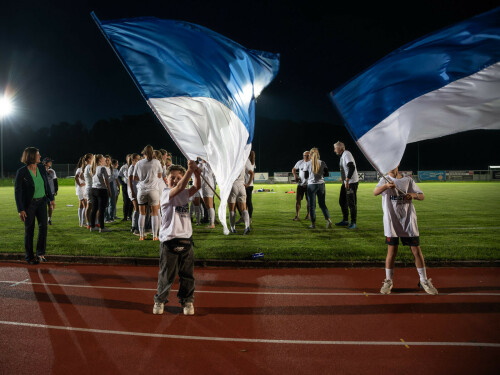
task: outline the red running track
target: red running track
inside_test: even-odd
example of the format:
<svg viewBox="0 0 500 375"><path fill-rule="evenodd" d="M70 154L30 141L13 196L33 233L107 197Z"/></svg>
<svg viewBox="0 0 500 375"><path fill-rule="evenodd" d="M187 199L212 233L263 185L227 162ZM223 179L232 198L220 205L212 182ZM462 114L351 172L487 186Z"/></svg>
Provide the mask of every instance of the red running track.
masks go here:
<svg viewBox="0 0 500 375"><path fill-rule="evenodd" d="M68 265L48 264L33 266L0 262L0 374L154 374L158 373L227 374L304 374L308 373L363 374L498 374L500 369L500 275L497 268L438 268L427 271L441 295L431 296L417 290L418 277L415 269L396 269L393 293L385 297L377 293L385 275L382 269L196 269L195 317L183 316L174 291L162 317L152 314L157 267Z"/></svg>

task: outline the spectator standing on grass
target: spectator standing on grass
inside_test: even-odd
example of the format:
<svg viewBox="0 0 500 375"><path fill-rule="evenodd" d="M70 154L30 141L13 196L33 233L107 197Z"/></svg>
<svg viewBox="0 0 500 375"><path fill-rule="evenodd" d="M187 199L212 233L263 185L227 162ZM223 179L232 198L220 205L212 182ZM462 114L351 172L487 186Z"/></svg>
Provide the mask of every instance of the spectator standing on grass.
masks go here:
<svg viewBox="0 0 500 375"><path fill-rule="evenodd" d="M112 211L109 215L115 220L121 219L117 216L117 204L120 193L120 185L121 187L119 176L119 171L118 169L119 165L118 160L112 158L111 162L112 172L111 179L114 183L115 198L114 198Z"/></svg>
<svg viewBox="0 0 500 375"><path fill-rule="evenodd" d="M92 167L93 174L92 187L92 200L93 204L91 216L91 231L110 232L110 229L104 227L104 218L106 207L110 194L110 190L109 177L106 168L106 159L103 155L99 154L95 156L94 163ZM99 229L96 226L96 218L98 212Z"/></svg>
<svg viewBox="0 0 500 375"><path fill-rule="evenodd" d="M246 205L246 192L244 184L245 172L245 168L244 166L238 177L234 182L228 199L229 216L230 226L229 233L237 233L235 228L236 208L237 204L245 225L245 229L243 235L246 235L250 233L250 221L248 211Z"/></svg>
<svg viewBox="0 0 500 375"><path fill-rule="evenodd" d="M382 200L384 233L388 247L385 265L386 277L381 288L380 293L385 294L390 294L393 287L393 276L396 257L400 238L403 245L409 246L413 254L419 278L418 286L423 289L429 294L436 295L438 291L427 277L424 258L421 252L416 212L412 201L417 200L421 201L425 198L423 193L411 177L402 177L398 171L398 167L388 173L387 180L382 177L374 190L374 196L382 195Z"/></svg>
<svg viewBox="0 0 500 375"><path fill-rule="evenodd" d="M131 154L127 154L126 161L119 170L119 174L118 175L120 184L122 189L123 209L123 217L122 221L126 221L130 219L131 221L132 210L133 206L128 195L128 170L130 163Z"/></svg>
<svg viewBox="0 0 500 375"><path fill-rule="evenodd" d="M307 192L309 200L311 223L308 229L314 229L316 220L316 196L318 199L318 203L323 213L324 217L327 222L326 229L331 228L332 224L328 210L325 201L326 194L325 187L324 176L328 176L328 169L326 163L320 159L319 149L315 148L310 149L311 161L307 167L308 175Z"/></svg>
<svg viewBox="0 0 500 375"><path fill-rule="evenodd" d="M110 155L105 155L105 168L108 175L108 180L110 187L108 200L106 204L105 214L104 217L105 223L110 223L115 221L111 213L113 209L111 206L113 201L115 200L116 190L114 185L115 183L113 180L113 173L112 160Z"/></svg>
<svg viewBox="0 0 500 375"><path fill-rule="evenodd" d="M339 199L339 203L343 216L343 220L335 224L337 226L344 226L350 229L355 229L357 220L357 192L359 179L355 161L351 153L345 149L345 145L339 141L334 144L334 150L337 155L340 156L340 161L339 165L341 174L342 182ZM351 222L349 225L349 210L351 217Z"/></svg>
<svg viewBox="0 0 500 375"><path fill-rule="evenodd" d="M91 229L90 223L90 219L93 205L92 196L93 171L94 155L88 152L84 157L84 165L85 165L83 174L85 182L85 195L87 200L86 211L86 217L87 229Z"/></svg>
<svg viewBox="0 0 500 375"><path fill-rule="evenodd" d="M44 158L43 163L46 169L49 185L50 190L54 197L54 199L58 192L58 182L56 173L54 169L52 169L52 164L53 160L48 157ZM52 214L53 212L52 207L48 201L48 225L52 225Z"/></svg>
<svg viewBox="0 0 500 375"><path fill-rule="evenodd" d="M292 170L294 178L297 183L296 202L296 215L293 220L298 222L301 206L301 202L304 196L306 197L306 201L307 213L305 219L307 221L310 217L310 213L309 200L307 192L307 183L309 175L310 153L309 151L304 151L303 155L303 159L299 160L295 165Z"/></svg>
<svg viewBox="0 0 500 375"><path fill-rule="evenodd" d="M139 207L137 203L137 181L134 180L133 176L134 170L136 165L140 159L140 155L136 153L133 153L130 158L131 164L128 169L128 183L127 188L128 188L127 192L132 204L134 210L132 215L131 226L131 232L135 235L140 235L139 230L139 223L138 225L139 217Z"/></svg>
<svg viewBox="0 0 500 375"><path fill-rule="evenodd" d="M47 236L47 202L54 210L55 206L54 197L49 185L46 169L40 162L41 157L38 149L34 147L27 147L22 154L21 161L26 165L22 167L16 172L15 185L15 200L20 219L24 222L25 228L25 235L24 239L25 249L25 258L28 264L34 265L43 262L47 261L45 257ZM33 249L33 245L35 222L35 218L38 222L38 236L36 250L36 258Z"/></svg>
<svg viewBox="0 0 500 375"><path fill-rule="evenodd" d="M178 275L180 284L177 295L182 306L184 315L194 315L194 292L195 288L194 271L194 259L191 218L189 212L189 199L201 188L200 176L201 172L195 161L188 161L188 172L180 165L172 165L167 170L167 188L163 191L161 199L162 215L160 234L160 255L157 291L154 297L153 314L163 314L164 306L167 302L171 287ZM194 173L194 186L186 189L188 182Z"/></svg>
<svg viewBox="0 0 500 375"><path fill-rule="evenodd" d="M79 160L75 174L75 190L79 200L78 216L79 220L79 226L82 227L85 225L86 210L87 200L85 193L86 187L85 189L86 184L83 175L83 170L85 166L85 156L82 156Z"/></svg>

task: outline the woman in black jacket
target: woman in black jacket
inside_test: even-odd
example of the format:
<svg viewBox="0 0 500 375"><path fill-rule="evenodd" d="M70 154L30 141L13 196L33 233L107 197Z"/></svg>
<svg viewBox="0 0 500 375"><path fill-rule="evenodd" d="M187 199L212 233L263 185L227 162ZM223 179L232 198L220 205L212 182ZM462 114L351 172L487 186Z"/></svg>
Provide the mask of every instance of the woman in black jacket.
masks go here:
<svg viewBox="0 0 500 375"><path fill-rule="evenodd" d="M47 203L50 203L53 210L55 207L54 197L49 186L47 174L45 167L40 162L40 155L39 150L33 147L27 147L22 154L21 161L26 165L18 170L16 174L15 185L15 197L17 208L20 218L25 223L25 256L28 264L37 264L41 261L46 262L45 256L47 235ZM33 245L35 222L36 217L39 229L36 251L36 257L34 256Z"/></svg>

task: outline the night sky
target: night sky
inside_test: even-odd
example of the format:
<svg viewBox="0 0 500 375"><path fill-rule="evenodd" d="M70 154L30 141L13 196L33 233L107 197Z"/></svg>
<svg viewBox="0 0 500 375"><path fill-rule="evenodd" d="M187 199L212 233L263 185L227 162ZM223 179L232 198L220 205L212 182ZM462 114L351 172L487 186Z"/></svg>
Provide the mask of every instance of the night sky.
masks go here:
<svg viewBox="0 0 500 375"><path fill-rule="evenodd" d="M371 2L369 6L356 2L276 0L268 1L229 1L168 0L131 2L81 1L3 1L0 16L0 90L8 90L16 95L16 113L8 122L8 126L27 125L34 127L46 127L63 121L72 122L81 121L90 128L97 120L150 111L134 84L91 19L90 12L95 11L100 20L144 16L177 19L202 25L222 34L247 47L281 54L281 66L277 77L259 97L256 109L257 116L279 120L323 122L340 126L340 120L329 100L327 94L393 50L421 36L492 9L499 5L497 1L461 1Z"/></svg>

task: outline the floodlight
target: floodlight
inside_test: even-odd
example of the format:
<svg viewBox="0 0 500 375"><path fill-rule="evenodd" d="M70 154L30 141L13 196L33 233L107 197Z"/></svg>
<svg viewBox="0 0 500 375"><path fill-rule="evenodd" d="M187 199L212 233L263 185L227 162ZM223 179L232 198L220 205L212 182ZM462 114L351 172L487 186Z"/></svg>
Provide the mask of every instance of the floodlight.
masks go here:
<svg viewBox="0 0 500 375"><path fill-rule="evenodd" d="M11 100L7 97L2 97L4 98L0 98L0 118L4 116L6 116L13 112L13 105Z"/></svg>

